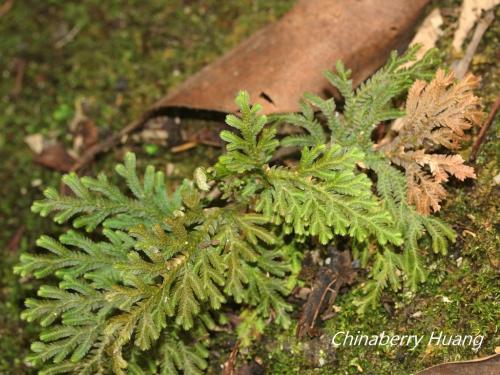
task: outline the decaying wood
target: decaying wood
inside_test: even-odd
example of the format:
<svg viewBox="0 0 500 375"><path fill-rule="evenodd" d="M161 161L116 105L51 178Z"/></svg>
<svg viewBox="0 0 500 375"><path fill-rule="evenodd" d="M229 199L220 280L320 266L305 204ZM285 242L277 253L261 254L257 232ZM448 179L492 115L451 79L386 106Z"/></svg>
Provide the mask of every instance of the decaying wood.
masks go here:
<svg viewBox="0 0 500 375"><path fill-rule="evenodd" d="M500 354L496 354L491 356L479 359L468 361L446 363L431 367L422 371L417 373L417 375L491 375L500 373Z"/></svg>
<svg viewBox="0 0 500 375"><path fill-rule="evenodd" d="M484 140L488 131L491 126L496 115L500 107L500 96L498 96L487 118L483 124L481 128L477 138L472 148L471 155L469 161L475 161L480 147Z"/></svg>
<svg viewBox="0 0 500 375"><path fill-rule="evenodd" d="M483 11L486 12L500 4L500 0L463 0L462 3L460 15L458 22L458 26L453 36L452 46L456 51L460 52L462 48L462 44L466 39L469 32L480 18Z"/></svg>
<svg viewBox="0 0 500 375"><path fill-rule="evenodd" d="M354 85L362 82L385 62L391 50L405 47L411 38L416 24L429 0L336 0L299 0L295 7L279 21L270 25L254 35L183 83L180 87L155 104L154 108L176 107L231 112L235 111L234 97L239 90L248 90L252 103L261 103L264 113L293 112L299 110L298 103L305 91L323 95L332 89L322 74L325 70L333 68L337 60L342 60L353 72Z"/></svg>
<svg viewBox="0 0 500 375"><path fill-rule="evenodd" d="M320 268L318 272L311 291L306 302L303 307L299 320L296 333L299 338L307 334L311 336L315 336L315 326L318 318L329 306L333 306L335 300L341 287L351 283L354 279L355 273L351 265L352 260L349 251L342 251L332 250L329 264Z"/></svg>

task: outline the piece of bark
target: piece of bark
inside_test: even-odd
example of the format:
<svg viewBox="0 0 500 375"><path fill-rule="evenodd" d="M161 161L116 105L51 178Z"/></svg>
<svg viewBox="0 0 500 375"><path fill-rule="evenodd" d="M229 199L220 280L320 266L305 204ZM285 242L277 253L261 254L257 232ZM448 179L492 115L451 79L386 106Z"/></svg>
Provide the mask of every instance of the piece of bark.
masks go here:
<svg viewBox="0 0 500 375"><path fill-rule="evenodd" d="M417 373L417 375L489 375L500 374L500 354L496 354L491 356L469 361L445 363L431 367Z"/></svg>
<svg viewBox="0 0 500 375"><path fill-rule="evenodd" d="M349 251L344 251L330 250L330 264L320 267L316 276L311 293L309 295L307 300L302 309L298 324L296 333L297 337L303 337L306 333L310 336L315 336L316 332L315 327L318 317L326 310L328 306L332 306L336 298L341 287L352 283L355 276L355 272L351 266L352 260Z"/></svg>
<svg viewBox="0 0 500 375"><path fill-rule="evenodd" d="M299 111L298 103L304 92L311 92L322 95L332 92L332 87L324 77L323 72L334 67L337 60L342 60L353 72L353 81L356 86L368 77L386 61L391 50L406 47L428 0L337 0L299 0L292 10L279 21L270 25L240 44L234 49L187 80L177 89L155 104L154 109L171 107L233 112L237 109L233 100L239 90L248 90L252 103L261 103L264 113L278 113Z"/></svg>
<svg viewBox="0 0 500 375"><path fill-rule="evenodd" d="M458 26L453 36L452 46L457 52L461 52L463 43L466 39L468 34L475 24L481 17L483 11L488 11L496 6L500 4L500 0L463 0L460 15L458 22Z"/></svg>

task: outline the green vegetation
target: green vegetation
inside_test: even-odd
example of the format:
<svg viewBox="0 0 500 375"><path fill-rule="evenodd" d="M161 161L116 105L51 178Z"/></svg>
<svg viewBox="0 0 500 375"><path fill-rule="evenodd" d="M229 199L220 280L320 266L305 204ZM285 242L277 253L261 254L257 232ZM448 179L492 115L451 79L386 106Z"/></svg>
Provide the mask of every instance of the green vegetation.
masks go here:
<svg viewBox="0 0 500 375"><path fill-rule="evenodd" d="M77 100L83 98L92 103L91 116L103 135L120 128L141 114L144 109L174 86L263 25L274 20L289 9L294 0L225 2L203 0L186 3L180 0L164 1L59 1L14 1L12 9L0 19L0 72L0 101L2 110L0 114L0 177L4 182L0 187L0 219L2 226L0 233L0 285L0 373L22 374L29 370L24 364L31 338L38 335L19 320L26 296L33 295L36 286L26 280L19 281L12 271L20 252L35 248L35 242L41 233L59 233L49 220L42 222L29 211L33 201L41 197L43 186L56 186L61 174L34 164L32 152L24 141L26 135L39 133L48 138L70 143L68 128ZM156 159L140 157L147 162L164 165L168 161L175 165L173 176L176 180L192 173L192 164L201 165L216 152L209 148L178 156L168 154L162 146ZM98 169L110 169L123 155L123 149L116 149L91 167ZM17 96L12 95L16 85L18 58L26 62L21 90ZM18 249L8 250L6 246L16 231L25 228ZM73 29L79 32L61 48L54 45Z"/></svg>
<svg viewBox="0 0 500 375"><path fill-rule="evenodd" d="M30 343L37 335L32 325L27 329L18 319L24 297L33 295L38 286L32 279L21 279L21 285L11 272L20 252L35 248L35 239L43 232L58 236L61 231L48 221L41 221L29 212L30 203L41 195L40 186L56 186L60 175L33 165L30 152L23 139L26 134L38 133L67 142L67 125L74 113L73 104L80 97L94 98L93 118L103 131L119 128L139 115L146 105L263 23L274 18L286 9L291 2L235 2L231 5L193 1L189 7L173 0L165 7L154 3L90 2L85 4L53 1L47 3L35 2L25 7L17 3L0 24L1 35L10 35L0 41L0 65L4 78L0 83L0 91L4 110L1 116L0 152L3 162L0 174L6 183L0 188L2 195L0 214L6 224L0 234L2 252L0 304L0 372L23 373L29 371L22 362ZM498 238L494 236L497 190L491 180L499 171L493 159L498 143L490 142L485 145L478 161L478 181L472 186L453 188L441 215L457 231L458 239L446 258L425 253L424 267L430 271L427 281L415 296L406 285L402 292L385 294L383 301L390 313L381 307L367 310L363 318L359 318L353 302L364 294L360 288L337 299L341 311L326 326L327 335L342 328L372 333L373 327L390 332L429 332L433 330L479 332L486 334L487 338L478 355L490 354L498 344L496 315L498 306L493 297L496 288L495 274L498 267ZM374 349L354 351L330 348L326 339L299 342L293 338L294 323L285 334L270 330L256 346L242 351L240 360L262 357L272 373L357 373L361 370L384 374L388 369L404 374L441 361L470 358L476 355L467 348L422 348L412 353ZM494 69L495 53L493 46L498 42L498 21L486 35L475 61L474 71L485 77L480 93L489 105L498 89L498 68ZM174 162L178 171L175 186L182 176L192 175L193 166L206 164L204 150L191 153L185 165L176 157L168 154L153 158L143 155L138 159L162 167L166 161ZM11 96L16 76L15 56L28 60L21 94L16 98ZM110 170L116 159L121 159L124 150L119 149L92 166L98 170ZM219 361L225 361L230 351L223 334L211 343L219 352ZM21 225L26 228L17 250L4 250L7 242ZM78 36L57 50L53 45L76 26ZM209 373L219 373L217 360L210 362ZM203 173L197 172L198 180L203 187ZM165 50L165 40L176 42ZM190 356L187 346L179 355ZM199 366L203 367L203 359L195 359ZM101 47L95 49L96 39Z"/></svg>
<svg viewBox="0 0 500 375"><path fill-rule="evenodd" d="M335 113L334 101L307 94L307 101L320 109L329 129L328 137L316 118L312 105L304 103L302 114L280 116L278 120L294 123L307 130L308 134L284 138L281 147L301 146L301 154L294 166L281 165L275 157L280 148L275 126L269 126L267 117L258 113L262 107L249 104L249 95L243 91L236 98L240 116L229 114L225 122L236 131L223 130L220 137L227 142L226 150L212 169L196 168L194 182L186 180L170 195L167 190L164 173L149 166L142 177L137 176L135 155L129 152L115 170L125 181L130 193L126 195L102 173L96 179L69 174L62 179L75 196L62 196L52 187L44 191L45 199L34 203L32 210L44 216L55 213L54 220L60 224L72 221L74 227L105 235L102 241L70 230L59 237L59 241L44 235L36 243L49 253L22 255L16 273L41 279L56 277L59 285L41 285L38 290L39 299L27 299L23 318L30 322L37 321L43 328L39 341L32 344L28 361L36 366L52 362L41 373L124 373L127 368L137 372L170 374L180 370L187 374L195 374L206 368L208 352L201 342L223 317L217 313L226 301L233 301L248 308L253 323L270 317L286 329L290 324L288 313L293 308L283 299L295 284L286 278L293 268L293 260L316 239L322 245L344 243L349 235L363 265L373 264L366 295L355 302L361 315L375 305L383 289L390 284L394 291L401 289L400 277L404 275L408 289L416 291L418 282L424 281L419 242L425 229L431 238L433 251L446 254L446 240L455 241L453 230L437 220L420 214L406 202L406 181L389 162L387 153L373 149L370 132L380 121L404 115L391 105L392 100L413 86L422 85L415 79L427 77L434 64L434 50L409 67L403 66L415 59L416 47L400 58L393 52L388 63L368 81L353 91L348 71L338 62L337 73L326 75L345 97L344 116ZM421 102L419 110L434 130L436 121L447 122L447 112L439 107L439 99L431 89L445 76L439 72L427 90L407 99ZM367 175L356 169L362 163L377 173L378 198L372 191L372 184ZM466 103L458 96L453 98L460 111L455 121L470 118ZM398 136L410 147L416 147L408 138L403 127ZM426 107L426 94L433 97L432 112ZM477 103L464 87L465 97L473 106ZM429 129L426 136L429 142L436 138ZM461 139L451 132L448 136L457 142ZM446 169L455 165L446 157ZM406 114L416 121L418 112ZM450 142L440 134L439 142ZM184 349L178 353L177 342ZM373 245L380 248L373 254Z"/></svg>

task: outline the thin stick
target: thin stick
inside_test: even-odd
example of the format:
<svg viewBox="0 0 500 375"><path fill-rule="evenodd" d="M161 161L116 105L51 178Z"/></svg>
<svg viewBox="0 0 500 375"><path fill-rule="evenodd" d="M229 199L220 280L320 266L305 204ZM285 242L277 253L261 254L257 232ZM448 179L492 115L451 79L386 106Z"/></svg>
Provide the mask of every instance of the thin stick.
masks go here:
<svg viewBox="0 0 500 375"><path fill-rule="evenodd" d="M62 48L69 43L74 40L74 39L82 29L84 25L83 23L81 24L77 24L62 38L56 42L54 46L57 50Z"/></svg>
<svg viewBox="0 0 500 375"><path fill-rule="evenodd" d="M222 375L234 375L235 373L234 368L236 361L239 349L240 342L238 341L237 341L234 346L231 352L229 359L225 362L224 367L222 373Z"/></svg>
<svg viewBox="0 0 500 375"><path fill-rule="evenodd" d="M109 136L101 142L89 148L79 159L73 166L71 170L73 171L77 171L81 169L94 160L97 154L106 151L114 146L120 142L123 137L143 126L150 117L150 113L146 111L146 114L140 119L130 123L124 128L120 131Z"/></svg>
<svg viewBox="0 0 500 375"><path fill-rule="evenodd" d="M480 147L484 140L486 136L488 130L492 124L496 114L498 112L500 105L500 96L498 96L487 118L483 124L481 128L477 138L473 146L471 154L469 161L475 161Z"/></svg>
<svg viewBox="0 0 500 375"><path fill-rule="evenodd" d="M24 78L26 70L27 63L25 59L21 58L17 59L15 64L16 66L15 70L16 70L15 84L13 90L11 91L11 95L13 98L17 98L21 92L23 85Z"/></svg>
<svg viewBox="0 0 500 375"><path fill-rule="evenodd" d="M468 70L471 63L472 59L483 36L485 32L493 21L495 17L493 11L489 11L478 23L475 30L472 38L470 42L467 47L464 57L453 66L456 78L460 80L464 77Z"/></svg>

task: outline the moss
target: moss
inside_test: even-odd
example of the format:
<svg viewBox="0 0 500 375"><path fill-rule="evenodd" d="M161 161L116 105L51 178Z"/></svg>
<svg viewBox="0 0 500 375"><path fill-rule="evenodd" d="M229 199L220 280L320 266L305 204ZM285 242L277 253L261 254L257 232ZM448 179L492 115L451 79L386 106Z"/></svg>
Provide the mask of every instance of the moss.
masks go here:
<svg viewBox="0 0 500 375"><path fill-rule="evenodd" d="M256 344L252 355L266 355L270 373L289 374L357 374L361 372L368 374L410 374L432 365L448 361L464 360L491 355L500 344L498 336L498 302L495 297L498 293L498 273L500 240L494 219L498 208L498 188L493 186L491 179L498 171L490 163L479 166L478 181L468 188L461 185L451 189L451 197L441 215L453 225L458 234L457 243L450 248L447 257L428 253L426 261L430 272L427 281L414 296L406 291L395 293L387 292L383 298L383 304L362 316L358 316L353 301L360 292L358 287L339 297L335 304L341 311L322 327L323 337L299 340L294 337L294 327L285 333L269 333L261 343ZM387 334L398 334L425 335L422 344L412 351L404 347L379 347L355 346L334 348L331 344L331 339L335 333L340 331L359 332L367 335L378 334L383 331ZM447 334L485 335L480 351L475 352L472 347L426 345L432 332ZM485 156L491 158L493 153Z"/></svg>
<svg viewBox="0 0 500 375"><path fill-rule="evenodd" d="M25 135L37 133L69 144L68 125L74 114L74 102L80 98L85 98L94 103L91 115L103 136L137 118L142 111L174 86L261 26L283 14L294 1L290 0L224 2L215 0L182 1L178 0L127 1L123 0L97 1L28 0L14 2L11 10L1 18L0 27L0 105L2 109L0 116L0 178L2 182L0 186L0 252L0 373L26 373L22 360L37 334L28 330L19 318L24 298L32 293L34 280L18 280L11 273L21 251L34 248L34 241L42 232L56 234L61 230L55 228L49 220L41 220L29 211L32 201L40 198L43 187L59 185L60 174L43 168L33 163L32 154L24 140ZM175 163L174 180L191 173L195 165L205 162L214 150L200 148L191 153L168 155L166 149L159 147L152 156L144 149L140 160L159 164L168 161ZM114 152L109 153L92 166L92 170L109 170L125 150L119 148ZM19 247L12 252L5 249L16 230L24 226L24 234ZM26 63L20 92L15 96L16 77L22 60Z"/></svg>
<svg viewBox="0 0 500 375"><path fill-rule="evenodd" d="M33 280L18 280L10 272L20 252L34 247L34 240L42 233L58 233L49 220L41 220L29 212L30 202L40 197L43 186L57 186L60 175L33 164L32 155L23 140L26 135L38 133L67 142L68 123L74 114L74 102L82 96L95 102L92 117L104 135L135 119L146 107L194 72L264 24L275 19L290 7L292 0L245 0L232 2L213 0L127 1L123 0L47 1L26 0L18 3L0 21L0 101L2 108L0 115L0 179L4 182L0 186L0 250L0 373L22 374L27 372L22 359L36 333L22 323L18 317L22 307L22 300L34 290ZM494 221L499 199L498 187L493 187L492 178L499 173L495 157L499 144L491 139L498 126L498 118L477 160L478 180L472 183L453 185L446 205L441 214L459 233L457 244L451 248L447 258L428 253L429 279L413 300L406 293L388 294L383 298L391 313L380 306L362 318L356 315L352 301L358 291L342 295L337 302L341 312L324 326L324 338L296 340L293 327L286 333L271 328L262 339L240 354L239 361L260 358L271 374L356 374L362 370L366 374L407 374L427 366L447 360L463 359L490 354L499 343L494 335L498 328L498 305L492 297L498 293L498 223ZM393 332L427 333L431 331L484 333L488 336L478 354L468 348L420 347L414 353L400 349L332 348L329 338L335 331L347 329L364 333ZM480 93L489 109L500 88L499 69L496 62L500 24L498 7L496 20L486 33L473 61L473 71L484 78ZM149 154L146 149L139 158L144 163L175 164L174 177L180 179L203 161L209 162L206 153L217 153L211 148L199 148L190 154L171 155L161 146ZM218 374L234 343L232 334L221 334L214 340L211 369ZM440 8L447 8L444 37L438 47L445 52L452 37L460 0L438 1ZM125 150L118 148L93 165L92 170L108 170ZM16 63L20 58L27 62L21 92L16 98L12 94L16 79ZM5 246L14 233L23 225L26 232L16 252L7 251ZM73 32L76 36L59 49L54 46ZM443 296L452 301L443 303Z"/></svg>

